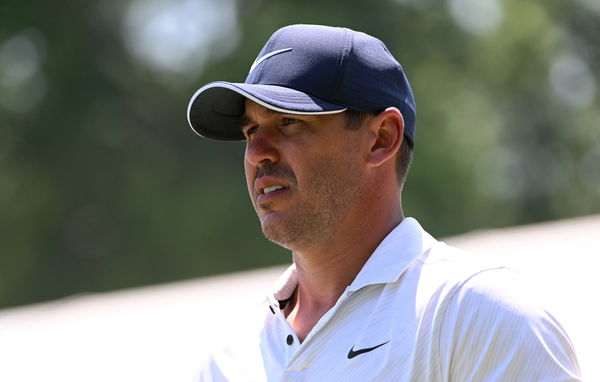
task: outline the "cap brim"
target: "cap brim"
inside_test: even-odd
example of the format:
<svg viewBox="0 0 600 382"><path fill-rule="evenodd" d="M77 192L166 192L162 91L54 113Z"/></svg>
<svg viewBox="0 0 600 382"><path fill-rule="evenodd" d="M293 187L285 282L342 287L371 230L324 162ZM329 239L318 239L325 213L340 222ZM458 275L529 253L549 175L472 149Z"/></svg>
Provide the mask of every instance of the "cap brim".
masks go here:
<svg viewBox="0 0 600 382"><path fill-rule="evenodd" d="M188 121L194 132L203 137L218 140L233 141L245 139L240 129L240 118L244 114L245 104L245 99L249 99L269 109L286 114L312 115L331 114L343 112L346 107L330 103L296 90L279 86L222 82L214 82L206 85L198 90L191 99L187 111Z"/></svg>

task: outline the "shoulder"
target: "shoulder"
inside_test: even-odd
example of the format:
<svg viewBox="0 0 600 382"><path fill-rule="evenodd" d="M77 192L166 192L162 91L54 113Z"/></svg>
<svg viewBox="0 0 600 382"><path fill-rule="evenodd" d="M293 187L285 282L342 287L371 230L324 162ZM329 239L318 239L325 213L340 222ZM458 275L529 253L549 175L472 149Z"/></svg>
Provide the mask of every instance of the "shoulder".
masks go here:
<svg viewBox="0 0 600 382"><path fill-rule="evenodd" d="M266 322L268 305L266 301L245 311L242 319L238 318L233 325L229 322L222 327L214 329L219 332L218 336L207 344L201 344L205 348L209 350L201 357L199 367L194 378L194 382L239 381L265 380L259 350L260 336Z"/></svg>
<svg viewBox="0 0 600 382"><path fill-rule="evenodd" d="M547 302L549 297L526 277L508 267L496 262L487 261L484 257L467 253L448 246L443 244L432 249L431 253L424 261L424 275L437 280L437 287L444 286L445 291L439 304L439 308L446 324L454 315L459 315L461 322L476 320L487 326L498 324L506 324L512 320L535 323L543 321L558 323L554 317L547 310ZM491 320L480 320L487 317Z"/></svg>
<svg viewBox="0 0 600 382"><path fill-rule="evenodd" d="M262 367L262 361L256 351L256 345L249 346L246 338L240 338L237 343L231 343L218 349L214 349L201 363L194 380L196 382L236 381L240 382L260 380L266 380L266 376Z"/></svg>
<svg viewBox="0 0 600 382"><path fill-rule="evenodd" d="M504 274L510 272L504 265L487 260L485 257L469 253L447 245L442 242L438 242L419 257L411 264L405 277L410 284L414 284L417 295L417 302L425 308L429 305L434 304L438 310L444 307L460 291L476 285L476 281L483 279L484 284L488 274L494 274L499 273Z"/></svg>
<svg viewBox="0 0 600 382"><path fill-rule="evenodd" d="M444 323L448 325L452 324L454 319L460 319L460 326L469 323L476 326L471 329L481 326L490 332L515 327L510 336L518 336L523 328L529 328L542 324L551 324L561 331L558 321L547 311L544 301L546 297L527 279L513 270L506 268L487 268L472 274L467 278L456 284L452 291L448 295L444 305Z"/></svg>
<svg viewBox="0 0 600 382"><path fill-rule="evenodd" d="M460 380L574 380L579 380L580 373L573 347L567 334L559 322L546 308L546 296L520 274L508 268L496 266L484 266L472 269L454 282L440 307L436 336L438 341L441 364L451 379Z"/></svg>

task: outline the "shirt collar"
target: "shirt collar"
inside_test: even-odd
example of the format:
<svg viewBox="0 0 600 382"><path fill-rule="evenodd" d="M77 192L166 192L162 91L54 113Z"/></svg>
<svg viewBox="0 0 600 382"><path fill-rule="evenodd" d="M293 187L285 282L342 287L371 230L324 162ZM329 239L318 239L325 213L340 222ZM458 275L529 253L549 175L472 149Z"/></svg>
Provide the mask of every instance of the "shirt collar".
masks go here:
<svg viewBox="0 0 600 382"><path fill-rule="evenodd" d="M406 218L388 234L371 255L348 289L349 293L368 285L395 282L412 262L432 247L437 241L422 228L415 218ZM269 300L278 307L278 302L289 298L297 287L298 281L295 265L293 263L280 277L272 288L273 293Z"/></svg>
<svg viewBox="0 0 600 382"><path fill-rule="evenodd" d="M286 270L278 279L275 283L272 288L273 294L272 293L273 298L270 299L272 303L276 301L282 301L287 299L291 297L298 284L298 278L295 264L293 264L286 269Z"/></svg>
<svg viewBox="0 0 600 382"><path fill-rule="evenodd" d="M414 260L430 249L437 241L430 235L424 231L416 219L410 217L405 219L388 234L371 255L348 289L349 292L355 291L365 286L375 284L395 282Z"/></svg>

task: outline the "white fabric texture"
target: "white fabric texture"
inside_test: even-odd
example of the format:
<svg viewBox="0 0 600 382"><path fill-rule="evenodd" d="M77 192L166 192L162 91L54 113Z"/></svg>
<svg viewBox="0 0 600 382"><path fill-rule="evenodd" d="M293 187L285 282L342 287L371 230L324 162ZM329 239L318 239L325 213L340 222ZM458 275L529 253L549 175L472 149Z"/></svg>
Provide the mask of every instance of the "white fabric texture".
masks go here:
<svg viewBox="0 0 600 382"><path fill-rule="evenodd" d="M281 277L256 316L257 324L246 326L244 335L208 359L199 373L199 381L504 381L581 381L579 367L570 340L558 322L540 304L541 299L520 275L504 267L486 263L476 256L465 253L437 241L423 230L415 219L407 218L386 237L336 303L318 322L301 345L280 309L279 302L291 296L298 282L293 264ZM251 313L240 311L240 318L246 320Z"/></svg>

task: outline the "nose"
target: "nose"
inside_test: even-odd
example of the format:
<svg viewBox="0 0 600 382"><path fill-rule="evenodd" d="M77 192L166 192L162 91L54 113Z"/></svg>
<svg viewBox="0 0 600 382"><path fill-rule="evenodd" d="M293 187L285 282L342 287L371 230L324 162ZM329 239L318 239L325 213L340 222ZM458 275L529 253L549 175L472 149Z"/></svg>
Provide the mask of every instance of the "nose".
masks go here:
<svg viewBox="0 0 600 382"><path fill-rule="evenodd" d="M260 166L270 162L271 163L277 163L280 159L280 155L277 146L277 140L275 134L272 130L265 126L266 127L259 127L251 138L247 143L245 156L248 163L254 166Z"/></svg>

